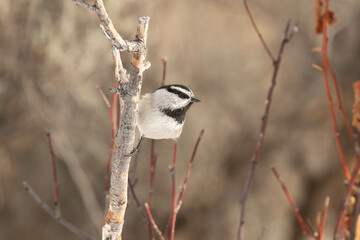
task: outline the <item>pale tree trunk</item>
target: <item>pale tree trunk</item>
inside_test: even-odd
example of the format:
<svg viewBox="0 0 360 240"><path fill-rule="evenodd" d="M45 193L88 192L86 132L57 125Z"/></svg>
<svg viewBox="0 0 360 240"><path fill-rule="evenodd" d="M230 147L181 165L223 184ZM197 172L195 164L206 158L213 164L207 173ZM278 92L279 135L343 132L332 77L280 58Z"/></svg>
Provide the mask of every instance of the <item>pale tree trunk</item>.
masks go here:
<svg viewBox="0 0 360 240"><path fill-rule="evenodd" d="M140 17L135 40L124 40L116 30L106 11L104 4L102 0L96 0L94 6L82 0L73 0L76 4L96 12L100 21L100 26L106 36L113 45L113 51L115 62L115 75L118 79L119 87L117 91L121 96L124 104L120 127L115 138L114 156L112 160L111 169L109 200L105 221L102 231L102 240L120 240L124 223L125 212L127 207L128 181L128 175L131 158L127 155L132 151L135 139L136 117L141 90L143 72L150 67L150 63L145 61L146 53L146 44L149 21L150 17ZM120 56L120 51L128 51L132 53L132 59L129 73L123 68Z"/></svg>

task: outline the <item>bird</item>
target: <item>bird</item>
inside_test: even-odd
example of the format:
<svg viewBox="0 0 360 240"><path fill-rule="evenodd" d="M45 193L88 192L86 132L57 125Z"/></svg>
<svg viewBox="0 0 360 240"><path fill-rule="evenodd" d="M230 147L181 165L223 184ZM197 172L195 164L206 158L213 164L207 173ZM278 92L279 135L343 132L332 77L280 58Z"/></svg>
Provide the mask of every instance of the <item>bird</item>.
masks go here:
<svg viewBox="0 0 360 240"><path fill-rule="evenodd" d="M185 121L185 117L186 113L192 105L194 103L201 102L199 99L195 98L193 92L186 86L179 84L163 85L154 92L143 95L139 103L136 121L140 134L140 138L137 145L130 154L134 154L139 149L141 141L145 138L154 139L171 139L176 140L180 137Z"/></svg>

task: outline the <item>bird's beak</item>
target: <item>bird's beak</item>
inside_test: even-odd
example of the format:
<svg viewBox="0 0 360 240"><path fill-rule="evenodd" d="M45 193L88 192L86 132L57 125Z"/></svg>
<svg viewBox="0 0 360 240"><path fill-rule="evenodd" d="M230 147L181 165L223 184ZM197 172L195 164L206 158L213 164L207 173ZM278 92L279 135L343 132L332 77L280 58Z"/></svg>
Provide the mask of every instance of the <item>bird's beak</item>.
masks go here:
<svg viewBox="0 0 360 240"><path fill-rule="evenodd" d="M191 102L202 102L200 100L195 98L191 98Z"/></svg>

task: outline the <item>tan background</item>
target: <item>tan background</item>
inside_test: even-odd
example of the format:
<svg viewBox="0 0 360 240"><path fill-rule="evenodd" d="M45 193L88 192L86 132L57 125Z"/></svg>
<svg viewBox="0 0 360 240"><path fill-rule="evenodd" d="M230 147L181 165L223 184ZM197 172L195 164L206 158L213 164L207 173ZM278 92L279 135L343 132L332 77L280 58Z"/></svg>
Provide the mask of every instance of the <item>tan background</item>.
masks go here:
<svg viewBox="0 0 360 240"><path fill-rule="evenodd" d="M98 238L103 219L104 193L104 174L110 143L109 112L94 85L100 85L110 97L106 89L113 84L113 62L109 43L100 30L98 19L93 13L74 5L71 1L1 0L0 6L0 239L80 239L69 232L44 213L23 189L21 183L25 178L47 203L53 202L53 185L47 144L44 129L51 128L57 157L63 215ZM179 83L189 86L203 103L194 105L189 112L183 134L179 141L177 183L182 181L190 154L199 132L203 128L207 131L200 146L182 209L177 222L176 239L235 239L238 222L239 202L252 155L254 150L272 70L272 65L251 26L241 1L216 1L114 0L104 2L115 25L124 38L133 39L138 17L148 14L151 18L148 45L148 59L153 65L145 74L143 93L154 91L160 83L162 70L161 57L168 56L167 83ZM320 47L321 37L314 34L312 1L261 1L248 2L258 25L272 52L277 52L286 20L291 18L300 25L299 32L286 47L275 91L264 147L248 203L245 239L257 239L262 228L266 229L264 238L273 240L304 239L289 204L269 168L271 164L275 165L296 200L304 216L314 221L318 210L322 209L325 196L331 196L331 207L326 227L326 239L330 239L338 206L343 192L342 175L332 130L321 72L311 67L313 63L321 65L321 54L311 52L312 47ZM338 18L337 24L329 29L329 54L338 79L346 113L350 118L352 101L352 83L360 78L360 3L355 0L331 1L330 7ZM168 169L172 154L172 141L156 141L156 147L159 157L155 182L154 215L159 225L163 227L170 213L170 175ZM138 182L136 190L142 204L147 200L150 140L146 140L142 145L137 172ZM127 212L124 239L147 239L147 228L132 201ZM353 159L352 147L341 124L342 137L349 165ZM76 183L82 185L82 193L91 214L87 211ZM125 53L124 58L128 66L129 55Z"/></svg>

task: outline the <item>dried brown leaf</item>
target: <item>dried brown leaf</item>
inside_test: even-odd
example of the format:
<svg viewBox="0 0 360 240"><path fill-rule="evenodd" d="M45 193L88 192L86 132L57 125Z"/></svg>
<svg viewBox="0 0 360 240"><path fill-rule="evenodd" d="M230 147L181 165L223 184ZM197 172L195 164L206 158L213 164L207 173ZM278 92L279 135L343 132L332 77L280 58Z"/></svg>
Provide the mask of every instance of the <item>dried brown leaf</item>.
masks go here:
<svg viewBox="0 0 360 240"><path fill-rule="evenodd" d="M314 17L315 31L317 34L321 34L322 33L323 23L322 18L322 14L323 4L321 0L314 0Z"/></svg>
<svg viewBox="0 0 360 240"><path fill-rule="evenodd" d="M352 125L354 127L359 131L360 131L360 81L358 81L353 84L354 96L355 97L353 106L352 111L353 114Z"/></svg>

